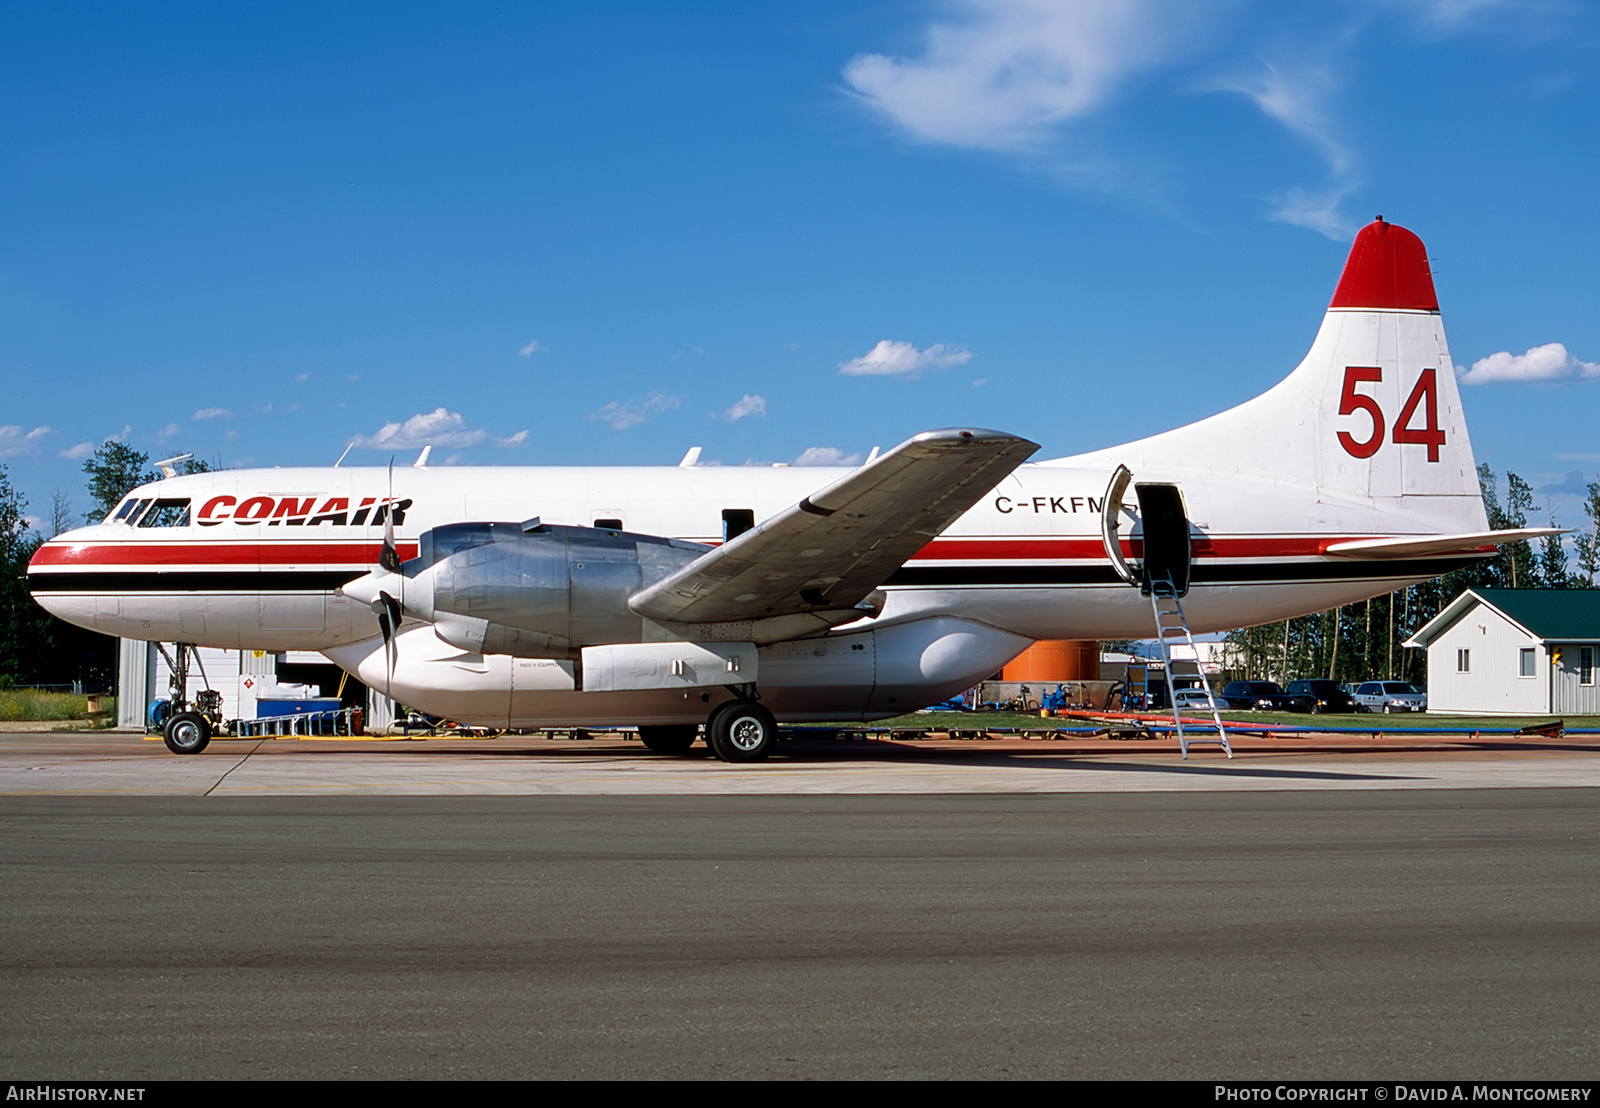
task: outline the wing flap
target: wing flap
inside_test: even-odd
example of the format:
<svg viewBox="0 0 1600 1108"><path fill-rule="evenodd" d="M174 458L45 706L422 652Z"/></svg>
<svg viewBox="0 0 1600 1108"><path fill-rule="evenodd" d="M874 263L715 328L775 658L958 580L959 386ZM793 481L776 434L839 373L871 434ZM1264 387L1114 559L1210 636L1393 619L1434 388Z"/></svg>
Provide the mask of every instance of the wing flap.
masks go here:
<svg viewBox="0 0 1600 1108"><path fill-rule="evenodd" d="M643 617L669 623L713 623L853 608L1035 451L1039 445L1015 436L980 429L948 429L920 434L630 598L629 607Z"/></svg>

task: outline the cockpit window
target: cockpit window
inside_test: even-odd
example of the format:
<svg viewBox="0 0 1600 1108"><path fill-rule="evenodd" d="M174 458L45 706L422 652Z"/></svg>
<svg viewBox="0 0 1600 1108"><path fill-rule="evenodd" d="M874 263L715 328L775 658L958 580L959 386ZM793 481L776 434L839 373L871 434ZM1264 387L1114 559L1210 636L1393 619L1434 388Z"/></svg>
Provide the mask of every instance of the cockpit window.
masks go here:
<svg viewBox="0 0 1600 1108"><path fill-rule="evenodd" d="M139 520L138 527L182 527L189 525L190 515L190 500L186 498L156 499L154 506Z"/></svg>
<svg viewBox="0 0 1600 1108"><path fill-rule="evenodd" d="M140 515L152 502L150 498L143 498L129 497L122 502L121 506L108 516L105 522L125 522L131 525L137 520Z"/></svg>

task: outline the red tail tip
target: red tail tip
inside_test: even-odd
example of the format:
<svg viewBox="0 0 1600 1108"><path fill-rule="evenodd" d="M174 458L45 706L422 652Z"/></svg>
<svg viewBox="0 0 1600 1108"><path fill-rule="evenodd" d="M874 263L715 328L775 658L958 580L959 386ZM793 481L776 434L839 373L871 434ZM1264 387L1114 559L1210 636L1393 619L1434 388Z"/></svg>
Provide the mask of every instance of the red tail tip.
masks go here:
<svg viewBox="0 0 1600 1108"><path fill-rule="evenodd" d="M1384 221L1381 216L1358 233L1330 305L1334 308L1423 310L1438 311L1438 304L1424 245L1418 236L1404 228Z"/></svg>

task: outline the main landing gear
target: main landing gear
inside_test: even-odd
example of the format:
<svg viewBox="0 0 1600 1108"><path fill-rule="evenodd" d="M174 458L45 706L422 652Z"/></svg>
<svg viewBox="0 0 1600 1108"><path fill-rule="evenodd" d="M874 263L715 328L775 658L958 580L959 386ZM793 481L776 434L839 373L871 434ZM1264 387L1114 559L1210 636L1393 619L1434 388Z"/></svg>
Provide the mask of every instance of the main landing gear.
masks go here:
<svg viewBox="0 0 1600 1108"><path fill-rule="evenodd" d="M705 742L711 753L720 760L731 762L753 762L763 760L770 755L778 739L778 724L773 714L756 700L753 686L730 688L738 698L721 704L712 710L705 725ZM700 728L691 725L640 726L639 735L646 748L655 754L680 755L689 752Z"/></svg>
<svg viewBox="0 0 1600 1108"><path fill-rule="evenodd" d="M778 730L776 719L770 711L753 699L743 696L739 699L722 704L712 711L706 725L706 742L713 754L721 760L729 762L753 762L763 760L771 753L777 742Z"/></svg>

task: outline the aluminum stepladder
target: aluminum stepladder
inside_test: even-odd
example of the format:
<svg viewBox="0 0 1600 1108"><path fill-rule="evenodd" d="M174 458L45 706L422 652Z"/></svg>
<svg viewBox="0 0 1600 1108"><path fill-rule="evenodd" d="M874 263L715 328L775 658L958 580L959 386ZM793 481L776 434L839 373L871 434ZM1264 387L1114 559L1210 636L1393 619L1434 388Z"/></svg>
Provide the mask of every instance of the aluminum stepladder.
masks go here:
<svg viewBox="0 0 1600 1108"><path fill-rule="evenodd" d="M1169 695L1182 756L1187 759L1190 744L1215 744L1220 746L1228 758L1232 759L1232 751L1195 642L1186 619L1176 587L1168 574L1150 579L1149 592L1157 630L1157 640L1163 658ZM1216 732L1214 737L1191 737L1186 733L1176 695L1174 661L1170 647L1181 638L1194 656L1196 670L1207 697Z"/></svg>
<svg viewBox="0 0 1600 1108"><path fill-rule="evenodd" d="M1233 754L1181 603L1181 597L1187 592L1192 554L1190 527L1180 490L1171 483L1148 483L1133 486L1139 501L1144 557L1141 564L1131 565L1123 555L1119 531L1124 496L1132 482L1132 473L1125 465L1118 465L1112 476L1102 506L1102 534L1106 554L1119 578L1150 596L1180 748L1186 760L1190 743L1218 744L1231 760ZM1190 738L1185 731L1173 683L1172 642L1180 636L1192 650L1201 684L1207 695L1216 731L1215 738Z"/></svg>

